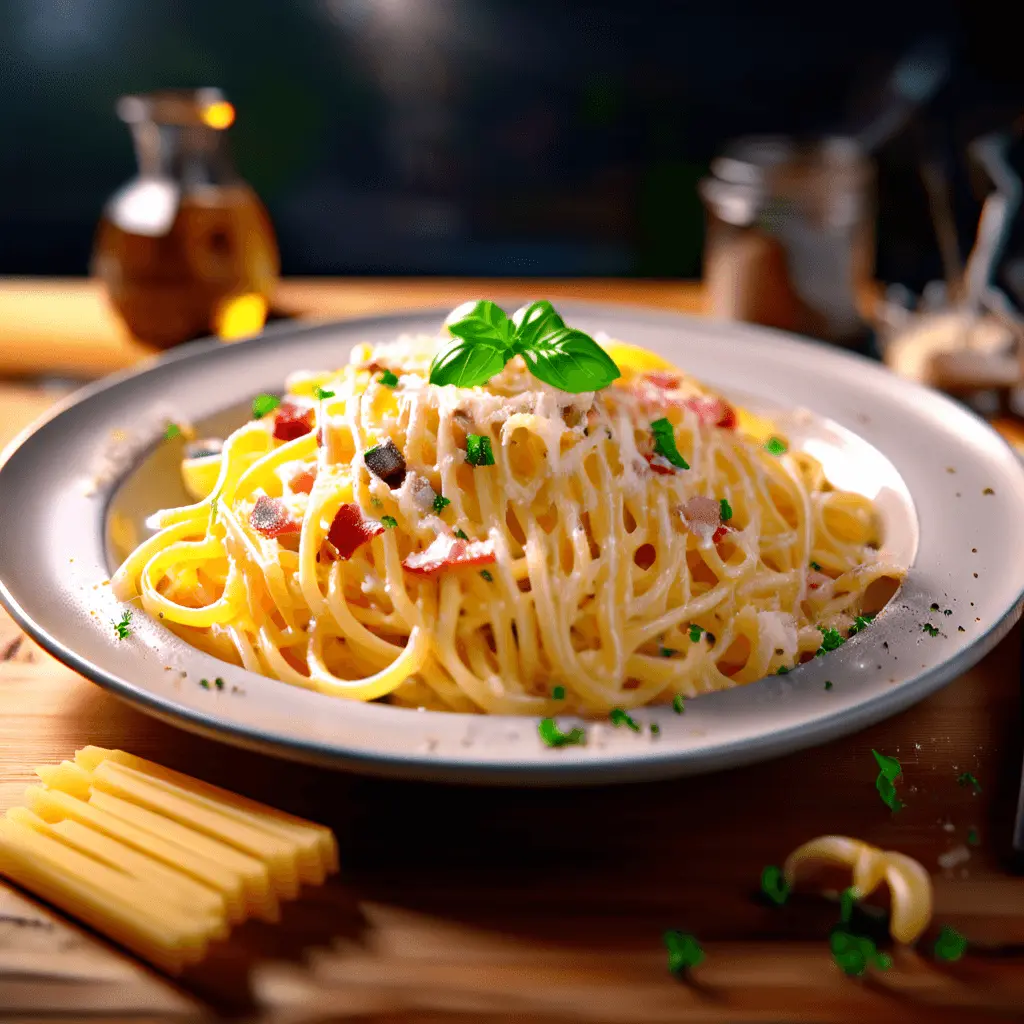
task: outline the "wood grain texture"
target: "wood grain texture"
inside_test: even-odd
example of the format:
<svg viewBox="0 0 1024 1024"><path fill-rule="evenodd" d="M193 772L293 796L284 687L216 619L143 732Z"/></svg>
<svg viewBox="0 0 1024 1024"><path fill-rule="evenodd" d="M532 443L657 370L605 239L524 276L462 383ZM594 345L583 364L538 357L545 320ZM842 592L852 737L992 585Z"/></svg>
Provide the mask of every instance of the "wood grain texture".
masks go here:
<svg viewBox="0 0 1024 1024"><path fill-rule="evenodd" d="M1024 881L1011 870L1010 834L1022 759L1019 628L974 670L907 712L844 740L757 766L689 780L571 790L498 790L377 780L282 762L201 739L145 716L52 660L0 613L0 810L19 802L36 764L61 760L86 743L120 747L331 826L339 838L343 874L286 909L280 926L249 922L183 979L182 988L212 1010L280 1024L333 1020L406 1022L571 1021L632 1022L861 1021L975 1021L1024 1019ZM815 834L846 833L916 857L934 873L936 924L915 951L895 950L893 968L860 981L845 978L830 960L826 935L838 916L834 901L803 893L782 909L765 906L756 898L760 871ZM92 1013L102 1019L168 1019L180 989L166 986L102 940L69 928L89 948L48 941L0 918L0 1021ZM708 956L685 983L668 976L660 935L669 926L695 933ZM875 792L872 747L902 760L904 810L893 817ZM929 953L940 924L958 927L974 944L964 961L938 965ZM966 862L951 871L939 867L939 856L964 844L972 826L981 838ZM38 413L52 397L22 389L21 417ZM12 900L35 915L35 903L0 886L0 916ZM963 770L979 778L981 793L956 785ZM22 426L15 415L0 422L9 436Z"/></svg>

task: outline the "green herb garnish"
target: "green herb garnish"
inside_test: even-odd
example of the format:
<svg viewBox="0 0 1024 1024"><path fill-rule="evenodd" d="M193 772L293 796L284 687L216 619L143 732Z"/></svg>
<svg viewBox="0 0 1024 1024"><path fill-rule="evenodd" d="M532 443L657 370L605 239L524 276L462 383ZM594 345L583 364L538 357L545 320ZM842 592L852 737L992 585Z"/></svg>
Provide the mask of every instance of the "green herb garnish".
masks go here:
<svg viewBox="0 0 1024 1024"><path fill-rule="evenodd" d="M383 507L383 502L377 497L375 496L371 498L371 505L376 508L380 508Z"/></svg>
<svg viewBox="0 0 1024 1024"><path fill-rule="evenodd" d="M703 961L705 955L699 943L694 936L673 929L665 932L663 936L664 944L668 953L668 968L671 973L677 975L688 969L697 965Z"/></svg>
<svg viewBox="0 0 1024 1024"><path fill-rule="evenodd" d="M557 684L552 691L552 698L558 700L563 700L566 694L565 687Z"/></svg>
<svg viewBox="0 0 1024 1024"><path fill-rule="evenodd" d="M656 736L660 735L660 725L657 723L650 723L650 731L651 735Z"/></svg>
<svg viewBox="0 0 1024 1024"><path fill-rule="evenodd" d="M833 688L833 684L831 680L826 680L824 684L824 690L830 690Z"/></svg>
<svg viewBox="0 0 1024 1024"><path fill-rule="evenodd" d="M814 561L810 561L810 568L816 571L821 572L821 565Z"/></svg>
<svg viewBox="0 0 1024 1024"><path fill-rule="evenodd" d="M484 300L462 304L449 315L445 324L452 337L435 356L430 369L429 383L440 386L452 384L461 388L484 385L516 355L522 356L530 372L539 379L561 390L573 393L599 390L620 376L620 371L609 355L586 333L566 326L549 301L534 302L517 310L511 319L493 301Z"/></svg>
<svg viewBox="0 0 1024 1024"><path fill-rule="evenodd" d="M702 635L707 632L703 628L696 624L690 624L689 629L689 637L691 642L696 643L700 641Z"/></svg>
<svg viewBox="0 0 1024 1024"><path fill-rule="evenodd" d="M440 514L450 503L450 499L439 494L434 497L432 504L432 509L435 514Z"/></svg>
<svg viewBox="0 0 1024 1024"><path fill-rule="evenodd" d="M968 831L966 839L969 846L978 846L980 842L979 833L975 827L971 827Z"/></svg>
<svg viewBox="0 0 1024 1024"><path fill-rule="evenodd" d="M786 880L783 872L778 866L770 865L763 869L761 877L761 889L765 896L777 905L783 905L787 900L790 893L790 886Z"/></svg>
<svg viewBox="0 0 1024 1024"><path fill-rule="evenodd" d="M584 745L586 741L586 736L583 728L575 727L567 733L560 729L553 718L545 718L538 723L538 730L541 740L550 747L560 747L572 745Z"/></svg>
<svg viewBox="0 0 1024 1024"><path fill-rule="evenodd" d="M625 711L621 708L613 708L609 716L611 724L616 727L624 725L636 733L641 731L639 724Z"/></svg>
<svg viewBox="0 0 1024 1024"><path fill-rule="evenodd" d="M961 786L965 786L969 785L973 787L975 793L980 793L982 790L980 784L974 775L969 772L964 772L957 777L957 783Z"/></svg>
<svg viewBox="0 0 1024 1024"><path fill-rule="evenodd" d="M659 655L666 658L674 656L678 652L674 649L666 647L663 645L659 645Z"/></svg>
<svg viewBox="0 0 1024 1024"><path fill-rule="evenodd" d="M314 393L317 400L324 400L335 397L335 392L321 388L320 386L315 386Z"/></svg>
<svg viewBox="0 0 1024 1024"><path fill-rule="evenodd" d="M112 625L117 639L121 640L129 638L132 634L131 624L132 618L132 613L131 609L126 609L123 614L120 620L111 620Z"/></svg>
<svg viewBox="0 0 1024 1024"><path fill-rule="evenodd" d="M854 906L858 902L860 895L859 890L855 887L849 887L844 889L840 896L840 919L841 923L849 923L851 919Z"/></svg>
<svg viewBox="0 0 1024 1024"><path fill-rule="evenodd" d="M720 501L720 513L722 522L727 522L733 518L733 510L728 500L723 497Z"/></svg>
<svg viewBox="0 0 1024 1024"><path fill-rule="evenodd" d="M169 440L181 436L181 429L176 423L170 423L166 428L164 435L164 440Z"/></svg>
<svg viewBox="0 0 1024 1024"><path fill-rule="evenodd" d="M863 975L870 964L882 970L887 969L891 966L891 958L886 954L879 952L871 938L857 935L838 925L830 934L830 946L834 961L847 975L858 976Z"/></svg>
<svg viewBox="0 0 1024 1024"><path fill-rule="evenodd" d="M940 632L938 628L929 623L924 623L922 626L923 631L932 637L938 636Z"/></svg>
<svg viewBox="0 0 1024 1024"><path fill-rule="evenodd" d="M676 714L683 714L685 710L684 697L680 694L675 694L672 704L673 710Z"/></svg>
<svg viewBox="0 0 1024 1024"><path fill-rule="evenodd" d="M780 456L788 450L786 443L777 437L772 437L764 444L764 449L774 456Z"/></svg>
<svg viewBox="0 0 1024 1024"><path fill-rule="evenodd" d="M936 602L937 603L932 603L930 606L930 610L933 611L937 611L940 609L940 605Z"/></svg>
<svg viewBox="0 0 1024 1024"><path fill-rule="evenodd" d="M490 438L487 436L468 434L466 440L466 459L469 464L475 466L487 466L495 464Z"/></svg>
<svg viewBox="0 0 1024 1024"><path fill-rule="evenodd" d="M941 930L934 947L934 953L937 958L944 961L954 961L960 959L966 950L968 945L966 937L950 926L946 925Z"/></svg>
<svg viewBox="0 0 1024 1024"><path fill-rule="evenodd" d="M790 668L786 666L780 666L776 673L778 675L784 675L790 673Z"/></svg>
<svg viewBox="0 0 1024 1024"><path fill-rule="evenodd" d="M480 575L485 581L489 582L493 582L493 576L490 571L485 569L480 571Z"/></svg>
<svg viewBox="0 0 1024 1024"><path fill-rule="evenodd" d="M851 627L848 634L851 637L866 628L874 619L875 615L859 615L855 617L854 623Z"/></svg>
<svg viewBox="0 0 1024 1024"><path fill-rule="evenodd" d="M459 539L468 541L469 539L466 533L460 528L456 528L454 532L454 536Z"/></svg>
<svg viewBox="0 0 1024 1024"><path fill-rule="evenodd" d="M883 802L894 812L899 811L903 805L896 795L894 782L902 773L900 762L896 759L882 754L873 749L872 753L879 768L879 773L876 780L876 787Z"/></svg>
<svg viewBox="0 0 1024 1024"><path fill-rule="evenodd" d="M220 677L216 677L214 680L215 687L219 690L223 690L225 686L224 680Z"/></svg>
<svg viewBox="0 0 1024 1024"><path fill-rule="evenodd" d="M383 515L380 521L385 528L390 529L397 527L397 519L390 515Z"/></svg>
<svg viewBox="0 0 1024 1024"><path fill-rule="evenodd" d="M845 643L845 638L834 628L830 628L818 627L823 637L822 644L816 653L817 657L833 651Z"/></svg>
<svg viewBox="0 0 1024 1024"><path fill-rule="evenodd" d="M281 399L276 396L268 394L260 394L252 401L252 411L254 418L259 419L273 411L281 404Z"/></svg>
<svg viewBox="0 0 1024 1024"><path fill-rule="evenodd" d="M399 378L391 370L384 370L378 380L379 383L390 388L393 388L397 386L399 382Z"/></svg>
<svg viewBox="0 0 1024 1024"><path fill-rule="evenodd" d="M205 689L210 689L210 685L209 680L205 678L201 678L199 681L200 686Z"/></svg>
<svg viewBox="0 0 1024 1024"><path fill-rule="evenodd" d="M663 417L650 423L650 428L654 441L654 447L655 453L667 459L673 466L683 469L690 469L689 465L678 451L675 440L674 429L668 418Z"/></svg>

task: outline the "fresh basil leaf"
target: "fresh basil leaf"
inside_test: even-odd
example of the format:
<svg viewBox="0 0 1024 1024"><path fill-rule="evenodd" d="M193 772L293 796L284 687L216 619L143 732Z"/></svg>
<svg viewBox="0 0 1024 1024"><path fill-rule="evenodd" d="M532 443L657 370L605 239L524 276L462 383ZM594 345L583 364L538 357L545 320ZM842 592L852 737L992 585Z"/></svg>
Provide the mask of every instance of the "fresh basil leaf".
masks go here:
<svg viewBox="0 0 1024 1024"><path fill-rule="evenodd" d="M513 346L516 352L520 353L535 346L540 339L565 328L565 323L548 300L540 300L522 307L513 314L512 322L515 327Z"/></svg>
<svg viewBox="0 0 1024 1024"><path fill-rule="evenodd" d="M452 384L458 387L471 387L485 384L504 367L507 360L503 349L495 347L486 342L480 343L455 336L435 357L431 364L429 380L431 384L440 386Z"/></svg>
<svg viewBox="0 0 1024 1024"><path fill-rule="evenodd" d="M506 359L511 357L511 346L514 328L504 311L492 301L487 300L466 303L456 308L446 320L445 325L451 334L474 343L483 344L499 349L507 354Z"/></svg>
<svg viewBox="0 0 1024 1024"><path fill-rule="evenodd" d="M555 388L571 393L595 391L605 387L620 376L619 369L607 353L591 338L581 331L570 328L562 328L535 341L532 347L522 350L521 354L532 374Z"/></svg>

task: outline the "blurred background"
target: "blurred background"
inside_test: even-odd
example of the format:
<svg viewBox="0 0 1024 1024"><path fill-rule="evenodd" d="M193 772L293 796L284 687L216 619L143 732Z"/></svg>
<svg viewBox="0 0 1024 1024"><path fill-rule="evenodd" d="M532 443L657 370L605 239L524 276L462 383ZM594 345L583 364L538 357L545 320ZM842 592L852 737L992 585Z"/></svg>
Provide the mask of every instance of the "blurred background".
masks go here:
<svg viewBox="0 0 1024 1024"><path fill-rule="evenodd" d="M841 131L876 107L894 61L924 34L938 34L950 45L949 75L921 114L876 153L878 177L877 277L918 290L943 272L919 165L926 150L944 160L963 247L973 241L983 192L964 153L972 137L1008 125L1024 107L1024 67L1018 39L995 4L868 0L808 17L806 5L739 3L723 8L661 0L596 0L573 4L538 0L217 0L3 0L0 14L0 274L85 275L102 204L137 170L129 134L113 113L119 95L169 87L219 86L238 110L229 143L237 168L265 202L276 230L283 275L699 276L706 220L696 185L731 138L753 133L826 134Z"/></svg>

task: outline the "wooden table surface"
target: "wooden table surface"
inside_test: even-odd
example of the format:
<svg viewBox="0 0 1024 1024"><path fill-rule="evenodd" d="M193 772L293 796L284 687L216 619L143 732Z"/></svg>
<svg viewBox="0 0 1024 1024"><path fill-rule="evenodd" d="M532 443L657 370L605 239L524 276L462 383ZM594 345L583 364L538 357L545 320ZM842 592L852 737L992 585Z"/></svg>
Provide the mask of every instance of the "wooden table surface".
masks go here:
<svg viewBox="0 0 1024 1024"><path fill-rule="evenodd" d="M383 781L285 763L188 735L128 707L48 657L3 616L0 625L0 810L18 802L35 764L59 761L86 743L123 748L332 826L343 857L341 878L290 907L281 926L248 923L194 972L173 984L0 882L0 1020L48 1017L161 1020L212 1012L268 1021L710 1021L967 1021L1024 1019L1024 880L1014 873L1010 837L1022 762L1019 629L972 671L900 716L832 744L757 766L681 781L573 790L497 790ZM859 981L845 977L831 961L826 935L838 916L834 902L808 894L774 909L756 899L760 872L806 839L824 833L850 834L917 858L934 874L935 925L916 950L894 949L892 968ZM123 336L89 282L0 282L0 373L94 376L133 362L142 350ZM282 286L280 306L317 318L451 302L467 295L569 295L701 311L700 289L676 282L289 281ZM11 380L1 385L0 443L4 443L59 395L62 388ZM668 975L661 936L674 926L699 936L707 956L685 984ZM877 797L872 747L902 760L904 810L893 816ZM973 943L964 960L944 965L930 956L931 945L940 924L958 927ZM961 846L970 858L953 869L939 867L939 857ZM978 777L981 793L956 783L964 770ZM964 845L971 827L981 836L976 848Z"/></svg>

